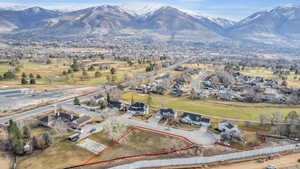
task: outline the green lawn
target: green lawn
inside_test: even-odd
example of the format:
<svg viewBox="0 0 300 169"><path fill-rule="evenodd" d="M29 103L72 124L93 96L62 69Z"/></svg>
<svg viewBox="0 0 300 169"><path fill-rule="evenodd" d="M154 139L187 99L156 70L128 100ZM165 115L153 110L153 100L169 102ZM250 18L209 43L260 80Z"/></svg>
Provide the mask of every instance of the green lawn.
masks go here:
<svg viewBox="0 0 300 169"><path fill-rule="evenodd" d="M250 120L258 120L258 115L261 113L271 113L277 111L284 112L282 113L287 113L291 111L300 111L300 106L291 106L270 104L254 103L225 102L221 101L212 100L202 101L193 101L183 97L164 96L156 95L152 95L152 105L160 106L163 107L167 107L179 110L183 110L198 113L209 115L219 116L229 118L241 119ZM140 94L133 92L128 92L123 95L123 99L130 101L133 95L134 101L147 102L147 95Z"/></svg>
<svg viewBox="0 0 300 169"><path fill-rule="evenodd" d="M1 74L7 72L9 70L9 66L7 65L0 65L0 72Z"/></svg>

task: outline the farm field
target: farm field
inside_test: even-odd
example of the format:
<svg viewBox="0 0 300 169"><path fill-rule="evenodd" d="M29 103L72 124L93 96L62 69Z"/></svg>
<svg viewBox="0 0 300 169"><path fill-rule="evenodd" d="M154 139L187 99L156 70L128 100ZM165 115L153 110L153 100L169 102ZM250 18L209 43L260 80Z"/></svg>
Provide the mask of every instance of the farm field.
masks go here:
<svg viewBox="0 0 300 169"><path fill-rule="evenodd" d="M175 97L167 95L168 96L156 95L152 95L152 106L167 107L172 108L178 110L182 110L187 111L209 115L231 118L246 120L258 120L258 115L261 113L271 113L277 111L279 111L286 114L292 111L300 111L300 106L295 106L281 105L261 103L248 103L232 102L228 102L213 100L200 101L189 100L188 98L180 97ZM147 103L148 95L136 93L137 92L127 92L122 96L124 100L130 101L132 97L136 101Z"/></svg>

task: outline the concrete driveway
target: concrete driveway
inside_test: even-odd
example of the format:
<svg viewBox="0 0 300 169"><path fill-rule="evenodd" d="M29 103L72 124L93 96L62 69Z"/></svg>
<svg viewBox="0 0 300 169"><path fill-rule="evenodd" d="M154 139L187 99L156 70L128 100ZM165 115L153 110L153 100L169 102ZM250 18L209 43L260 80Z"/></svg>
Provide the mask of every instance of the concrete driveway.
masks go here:
<svg viewBox="0 0 300 169"><path fill-rule="evenodd" d="M89 151L95 154L97 154L102 151L106 148L106 146L100 143L97 143L97 142L87 138L87 139L81 141L77 144L76 145Z"/></svg>
<svg viewBox="0 0 300 169"><path fill-rule="evenodd" d="M101 123L97 124L88 124L81 128L81 132L79 136L79 140L81 140L88 137L89 136L95 133L100 132L103 130L103 124Z"/></svg>
<svg viewBox="0 0 300 169"><path fill-rule="evenodd" d="M165 131L172 134L179 135L183 136L198 144L206 145L210 145L215 143L217 139L214 135L207 132L207 130L203 130L189 131L162 126L159 125L154 123L149 123L142 121L136 120L132 118L128 118L128 115L124 114L126 115L123 115L115 118L119 121L125 122L131 125L140 126L156 130Z"/></svg>

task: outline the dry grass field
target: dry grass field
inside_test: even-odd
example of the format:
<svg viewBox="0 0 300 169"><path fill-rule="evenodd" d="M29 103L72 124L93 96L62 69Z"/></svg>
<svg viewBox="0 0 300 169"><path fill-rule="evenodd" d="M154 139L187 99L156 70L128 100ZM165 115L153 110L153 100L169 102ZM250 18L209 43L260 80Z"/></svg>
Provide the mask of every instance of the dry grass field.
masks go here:
<svg viewBox="0 0 300 169"><path fill-rule="evenodd" d="M66 59L51 59L51 64L31 62L28 60L21 60L21 71L16 73L18 79L10 80L4 80L0 81L0 87L7 86L10 88L23 88L28 87L37 90L54 89L63 88L81 85L85 85L101 83L107 83L108 81L107 76L110 76L110 79L114 78L115 82L124 80L125 75L130 78L134 76L134 73L141 72L145 72L145 65L128 66L126 62L115 61L106 59L107 60L92 60L93 64L98 63L112 63L111 67L113 67L117 70L115 74L111 75L109 69L105 69L99 70L96 68L92 71L87 71L88 75L87 79L83 80L82 77L83 72L81 71L75 72L71 74L66 75L62 75L62 71L67 71L70 67L71 61ZM21 85L21 78L23 72L27 73L27 77L31 72L35 76L38 74L43 77L40 79L36 79L37 84L33 85ZM0 67L0 75L14 68L5 64L1 64ZM101 76L96 78L95 75L96 70L100 72ZM90 60L82 60L82 62L87 62L92 61ZM87 70L88 66L84 68Z"/></svg>
<svg viewBox="0 0 300 169"><path fill-rule="evenodd" d="M120 143L118 144L113 145L112 147L107 149L98 156L91 161L89 162L94 162L98 161L107 160L115 158L127 156L147 153L164 151L186 146L187 144L186 142L180 139L170 136L160 134L142 130L136 129L130 133L130 134L120 141ZM107 138L103 132L94 135L90 138L92 139L106 145L112 141L104 138Z"/></svg>
<svg viewBox="0 0 300 169"><path fill-rule="evenodd" d="M19 157L18 162L17 169L42 169L40 168L47 169L59 169L64 168L70 166L81 164L83 160L87 157L92 155L92 153L80 148L74 144L68 141L66 137L55 138L55 143L47 149L43 150L36 151L32 154L27 156Z"/></svg>
<svg viewBox="0 0 300 169"><path fill-rule="evenodd" d="M19 158L18 161L17 169L59 169L76 165L82 164L86 160L93 156L93 154L84 149L80 148L73 143L68 141L66 136L55 138L55 143L48 148L42 151L35 151L33 154L25 156ZM185 141L169 136L163 135L141 130L135 130L125 138L118 144L116 144L112 147L106 150L100 155L95 158L90 162L97 161L106 160L114 158L145 153L149 153L159 151L168 150L173 148L185 146L187 144ZM101 133L96 133L89 137L91 139L97 142L101 143L105 145L109 145L113 141L107 138L107 133L103 132L99 132ZM37 134L43 132L42 128L37 130L33 132Z"/></svg>

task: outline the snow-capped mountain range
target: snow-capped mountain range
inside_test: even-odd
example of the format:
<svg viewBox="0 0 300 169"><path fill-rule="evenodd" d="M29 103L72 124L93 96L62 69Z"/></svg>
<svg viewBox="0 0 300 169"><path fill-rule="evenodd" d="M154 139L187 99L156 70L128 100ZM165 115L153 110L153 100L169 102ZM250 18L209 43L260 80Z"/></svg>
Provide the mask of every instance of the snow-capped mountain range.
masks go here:
<svg viewBox="0 0 300 169"><path fill-rule="evenodd" d="M296 5L290 4L258 12L238 22L236 22L226 19L207 16L194 11L190 11L161 4L128 4L125 3L116 5L103 5L76 10L50 10L38 7L34 7L25 9L20 9L20 7L0 9L0 33L4 34L15 35L19 37L34 36L74 36L78 35L83 36L96 36L122 34L154 38L161 35L168 35L173 40L212 41L237 40L246 40L271 44L285 44L290 42L298 45L300 38L300 7Z"/></svg>

